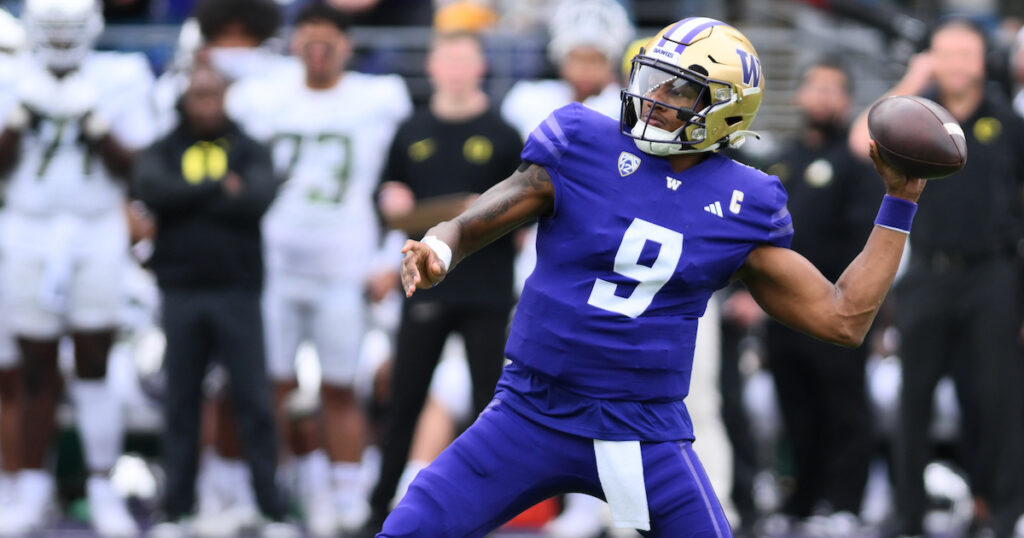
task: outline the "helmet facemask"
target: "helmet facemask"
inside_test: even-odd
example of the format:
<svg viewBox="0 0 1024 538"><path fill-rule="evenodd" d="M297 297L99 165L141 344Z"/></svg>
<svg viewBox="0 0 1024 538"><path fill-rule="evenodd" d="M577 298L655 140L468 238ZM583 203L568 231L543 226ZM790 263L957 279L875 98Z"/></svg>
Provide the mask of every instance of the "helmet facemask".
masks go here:
<svg viewBox="0 0 1024 538"><path fill-rule="evenodd" d="M705 69L697 64L684 68L646 56L642 48L640 53L633 59L629 85L621 94L622 104L620 119L620 131L634 139L639 149L649 154L662 156L710 151L718 148L718 141L707 142L706 114L711 110L732 100L732 84L708 78ZM671 132L651 122L655 114L668 121L673 117L685 123Z"/></svg>
<svg viewBox="0 0 1024 538"><path fill-rule="evenodd" d="M44 10L40 13L27 13L25 19L26 32L32 52L50 69L56 71L69 71L78 67L94 46L103 29L103 18L98 8L87 4L83 8L70 10L63 12L59 10Z"/></svg>

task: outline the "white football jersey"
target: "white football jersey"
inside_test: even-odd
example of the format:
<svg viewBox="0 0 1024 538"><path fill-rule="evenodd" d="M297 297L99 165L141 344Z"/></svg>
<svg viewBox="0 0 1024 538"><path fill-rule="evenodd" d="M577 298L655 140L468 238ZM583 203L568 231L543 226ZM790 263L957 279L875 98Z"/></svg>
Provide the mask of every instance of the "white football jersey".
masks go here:
<svg viewBox="0 0 1024 538"><path fill-rule="evenodd" d="M87 57L79 69L59 80L29 55L22 56L14 98L8 105L20 103L34 111L39 119L23 134L18 162L8 179L5 197L6 207L13 211L35 215L73 214L87 216L118 209L124 201L124 180L114 178L106 169L99 155L87 149L82 137L82 119L86 113L94 114L109 124L113 136L128 149L139 149L152 142L154 129L147 98L154 78L143 55L93 52Z"/></svg>
<svg viewBox="0 0 1024 538"><path fill-rule="evenodd" d="M562 80L540 80L538 81L521 81L515 84L506 95L501 106L501 113L504 119L518 131L524 140L528 138L531 132L555 110L571 103L573 98L573 93L569 84ZM621 105L620 94L621 88L615 84L610 84L599 94L585 99L582 104L614 119L619 120Z"/></svg>
<svg viewBox="0 0 1024 538"><path fill-rule="evenodd" d="M336 86L328 90L312 90L306 86L303 73L269 79L252 79L236 84L228 94L228 113L255 137L272 142L275 168L285 181L275 201L264 218L263 228L267 266L272 271L311 275L337 275L362 281L378 241L378 219L373 206L373 197L396 127L411 111L412 105L404 81L397 75L379 76L347 71Z"/></svg>

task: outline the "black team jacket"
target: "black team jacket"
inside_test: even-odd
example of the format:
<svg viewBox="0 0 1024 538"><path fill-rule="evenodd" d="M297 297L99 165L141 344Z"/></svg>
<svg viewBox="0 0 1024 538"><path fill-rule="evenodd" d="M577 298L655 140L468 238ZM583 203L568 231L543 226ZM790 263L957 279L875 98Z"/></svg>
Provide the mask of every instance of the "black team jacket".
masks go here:
<svg viewBox="0 0 1024 538"><path fill-rule="evenodd" d="M157 221L157 232L151 264L161 289L172 290L232 289L260 291L264 274L260 225L261 217L274 199L279 183L275 177L269 148L246 136L230 121L214 136L198 137L182 122L176 129L146 149L136 158L133 173L132 194L152 211ZM241 178L242 188L237 194L229 194L224 182L231 172Z"/></svg>

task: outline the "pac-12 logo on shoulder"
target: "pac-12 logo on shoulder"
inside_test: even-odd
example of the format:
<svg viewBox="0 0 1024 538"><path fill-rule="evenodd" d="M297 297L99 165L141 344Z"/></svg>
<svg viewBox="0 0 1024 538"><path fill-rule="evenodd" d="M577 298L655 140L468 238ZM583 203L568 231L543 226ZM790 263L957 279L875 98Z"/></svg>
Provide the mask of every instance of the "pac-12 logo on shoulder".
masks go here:
<svg viewBox="0 0 1024 538"><path fill-rule="evenodd" d="M618 169L620 176L625 177L635 172L638 168L641 161L639 157L628 152L622 151L618 159Z"/></svg>

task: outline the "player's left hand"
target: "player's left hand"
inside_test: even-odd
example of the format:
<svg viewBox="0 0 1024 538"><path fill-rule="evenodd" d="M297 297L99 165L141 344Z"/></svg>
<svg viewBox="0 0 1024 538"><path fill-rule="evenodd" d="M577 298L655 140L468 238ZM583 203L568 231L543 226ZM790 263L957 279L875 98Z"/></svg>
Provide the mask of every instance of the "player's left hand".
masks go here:
<svg viewBox="0 0 1024 538"><path fill-rule="evenodd" d="M401 251L405 256L402 261L401 276L403 290L405 291L406 297L411 297L416 289L429 289L441 281L445 277L447 269L432 248L421 242L412 240L407 240Z"/></svg>
<svg viewBox="0 0 1024 538"><path fill-rule="evenodd" d="M926 180L919 178L912 178L903 174L884 161L877 150L876 142L872 140L870 144L870 155L876 170L883 180L885 184L887 194L914 202L917 202L926 184Z"/></svg>

